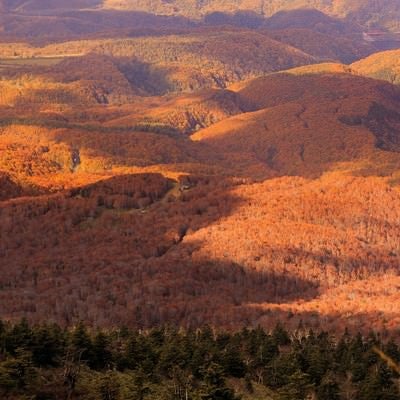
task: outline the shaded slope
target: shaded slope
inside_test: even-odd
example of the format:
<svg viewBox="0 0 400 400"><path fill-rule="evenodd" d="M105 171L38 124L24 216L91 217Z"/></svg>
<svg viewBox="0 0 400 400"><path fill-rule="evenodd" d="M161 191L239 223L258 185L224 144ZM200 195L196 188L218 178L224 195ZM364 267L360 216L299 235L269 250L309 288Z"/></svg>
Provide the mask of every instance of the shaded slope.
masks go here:
<svg viewBox="0 0 400 400"><path fill-rule="evenodd" d="M327 33L322 33L311 29L303 28L289 28L270 31L266 32L274 39L286 43L322 60L336 60L345 63L350 63L365 57L376 51L375 47L369 43L365 43L359 36Z"/></svg>
<svg viewBox="0 0 400 400"><path fill-rule="evenodd" d="M3 12L1 21L2 33L1 41L27 41L35 43L51 43L55 41L71 40L77 38L102 37L141 36L170 33L180 33L194 28L197 24L187 18L158 16L151 13L139 12L123 12L112 10L82 9L73 7L64 9L66 5L64 1L59 4L61 8L43 9L39 8L7 12Z"/></svg>
<svg viewBox="0 0 400 400"><path fill-rule="evenodd" d="M97 6L101 4L101 0L72 0L67 3L63 1L57 0L29 0L31 1L23 0L4 0L4 5L7 10L13 12L24 12L39 11L43 13L62 10L71 9L83 9Z"/></svg>
<svg viewBox="0 0 400 400"><path fill-rule="evenodd" d="M9 175L4 173L0 171L0 186L1 190L0 195L0 201L2 201L21 196L23 192L22 188L17 184L13 182Z"/></svg>
<svg viewBox="0 0 400 400"><path fill-rule="evenodd" d="M276 30L293 29L311 29L322 34L333 35L342 35L351 34L355 35L361 31L360 27L349 22L336 18L327 15L322 12L315 9L303 9L300 7L296 7L300 9L293 9L289 11L280 11L268 18L265 25L270 29Z"/></svg>

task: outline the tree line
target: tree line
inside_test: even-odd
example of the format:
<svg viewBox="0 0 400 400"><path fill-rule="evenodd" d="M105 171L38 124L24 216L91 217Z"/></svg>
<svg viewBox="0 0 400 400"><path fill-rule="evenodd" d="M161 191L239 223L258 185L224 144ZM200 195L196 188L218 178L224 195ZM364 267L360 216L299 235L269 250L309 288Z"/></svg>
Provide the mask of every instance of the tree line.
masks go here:
<svg viewBox="0 0 400 400"><path fill-rule="evenodd" d="M0 398L5 399L86 399L123 400L127 399L216 400L262 399L269 400L337 400L346 399L369 400L399 400L400 390L399 380L400 346L392 339L383 343L379 335L372 333L365 337L360 334L352 335L346 331L340 336L305 329L300 325L296 331L288 332L279 322L271 332L258 328L230 332L216 330L208 326L192 331L169 326L159 327L148 330L131 330L125 327L109 330L90 330L82 323L67 329L54 324L29 325L26 319L16 323L0 322Z"/></svg>

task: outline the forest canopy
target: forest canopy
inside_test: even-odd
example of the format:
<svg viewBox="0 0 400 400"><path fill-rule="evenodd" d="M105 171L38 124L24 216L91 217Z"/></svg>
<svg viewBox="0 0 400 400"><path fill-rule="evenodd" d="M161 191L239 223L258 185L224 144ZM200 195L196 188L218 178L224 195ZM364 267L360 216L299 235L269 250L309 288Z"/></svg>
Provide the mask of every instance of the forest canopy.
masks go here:
<svg viewBox="0 0 400 400"><path fill-rule="evenodd" d="M4 322L0 322L0 396L9 400L36 399L99 399L116 400L185 399L234 400L255 398L265 400L302 400L310 397L320 400L356 399L361 400L395 400L399 398L399 370L396 365L400 362L400 347L393 341L384 341L372 332L368 336L350 335L347 331L336 337L324 332L314 332L300 327L290 334L279 323L270 332L260 328L230 332L212 329L207 326L197 330L182 330L167 326L140 331L123 328L111 330L88 330L82 322L68 331L53 324L30 326L24 319L14 325Z"/></svg>

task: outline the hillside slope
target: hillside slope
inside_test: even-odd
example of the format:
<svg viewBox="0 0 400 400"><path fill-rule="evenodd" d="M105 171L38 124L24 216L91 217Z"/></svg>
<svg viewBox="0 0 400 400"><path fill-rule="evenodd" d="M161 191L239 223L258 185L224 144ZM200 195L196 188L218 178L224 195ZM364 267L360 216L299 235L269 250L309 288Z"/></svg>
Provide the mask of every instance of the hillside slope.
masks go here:
<svg viewBox="0 0 400 400"><path fill-rule="evenodd" d="M351 68L356 72L362 75L369 76L378 79L386 80L394 84L400 84L400 50L389 51L376 53L351 65Z"/></svg>
<svg viewBox="0 0 400 400"><path fill-rule="evenodd" d="M161 94L172 91L190 91L206 87L225 87L231 83L263 74L315 62L315 58L297 49L269 38L259 33L251 31L219 30L213 32L207 30L185 35L172 35L137 38L71 41L41 47L37 47L21 44L0 44L0 57L28 59L34 57L68 57L92 53L114 57L127 79L151 94ZM85 68L85 59L82 59L81 68ZM77 59L75 65L79 64Z"/></svg>
<svg viewBox="0 0 400 400"><path fill-rule="evenodd" d="M286 43L307 53L321 60L332 61L338 61L347 64L366 57L376 52L376 48L370 43L366 43L357 36L321 33L312 29L304 28L288 28L290 29L267 30L266 34L275 40Z"/></svg>
<svg viewBox="0 0 400 400"><path fill-rule="evenodd" d="M0 201L0 300L2 318L16 319L22 316L37 322L47 318L69 325L83 319L92 325L109 326L120 324L143 328L170 322L192 328L206 323L231 328L262 325L269 328L279 319L295 329L300 322L309 327L341 330L345 324L352 330L370 331L370 327L394 332L399 323L398 296L399 277L400 153L400 117L399 88L388 83L351 74L351 68L338 64L324 64L275 73L233 85L229 90L214 89L188 94L136 98L133 102L120 105L71 102L59 115L65 125L54 125L54 114L38 113L39 120L5 121L0 129L0 168L7 193ZM53 83L60 79L68 87L68 77L83 78L68 60L71 75L60 73L60 64L53 71ZM205 127L189 136L188 115L196 117ZM21 115L30 115L23 100L30 94L20 93ZM176 132L157 125L154 121L176 127ZM41 189L34 193L21 192L26 187Z"/></svg>
<svg viewBox="0 0 400 400"><path fill-rule="evenodd" d="M346 67L331 65L305 67L285 73L274 74L256 79L238 86L238 93L244 103L253 108L254 112L234 116L195 134L193 138L231 155L246 165L257 166L273 175L296 175L315 176L327 170L337 167L340 163L351 162L354 168L368 169L367 165L375 166L380 163L396 163L390 168L397 168L400 135L399 90L391 85L346 73Z"/></svg>
<svg viewBox="0 0 400 400"><path fill-rule="evenodd" d="M104 0L104 7L131 10L152 11L158 14L163 14L172 15L179 14L197 18L203 15L217 11L221 12L234 12L240 10L250 10L262 14L266 16L270 16L280 11L284 11L296 9L306 9L315 8L327 14L340 17L347 17L365 25L372 24L379 24L392 29L398 29L398 24L399 12L397 0L365 0L361 1L347 0L332 1L316 0L275 0L266 2L261 0L241 0L233 2L224 0L214 0L198 3L186 0L175 0L171 2L165 2L161 0L154 1L142 0Z"/></svg>

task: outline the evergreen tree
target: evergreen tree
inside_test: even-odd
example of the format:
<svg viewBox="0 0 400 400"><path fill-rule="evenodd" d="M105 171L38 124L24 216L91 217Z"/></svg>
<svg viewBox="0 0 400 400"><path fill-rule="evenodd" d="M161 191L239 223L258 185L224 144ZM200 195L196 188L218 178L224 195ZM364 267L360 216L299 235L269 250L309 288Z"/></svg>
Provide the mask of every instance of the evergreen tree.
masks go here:
<svg viewBox="0 0 400 400"><path fill-rule="evenodd" d="M103 370L110 367L112 362L112 354L109 348L109 339L106 334L102 332L98 332L94 338L93 343L91 347L91 354L92 354L90 362L90 367L96 370Z"/></svg>
<svg viewBox="0 0 400 400"><path fill-rule="evenodd" d="M99 400L116 400L120 399L120 383L118 378L116 374L109 371L104 374L102 374L97 385L98 387Z"/></svg>
<svg viewBox="0 0 400 400"><path fill-rule="evenodd" d="M80 322L77 326L72 333L71 342L72 347L73 351L80 354L80 359L89 363L90 365L92 362L92 358L93 354L92 349L92 343L91 338L83 322Z"/></svg>
<svg viewBox="0 0 400 400"><path fill-rule="evenodd" d="M14 325L5 338L5 345L6 351L10 352L11 354L15 354L17 349L29 349L32 339L32 333L29 325L26 319L24 317L18 324Z"/></svg>
<svg viewBox="0 0 400 400"><path fill-rule="evenodd" d="M45 325L36 328L32 330L32 342L31 346L33 363L37 366L44 367L58 366L65 346L65 341L61 329L55 325L49 326Z"/></svg>
<svg viewBox="0 0 400 400"><path fill-rule="evenodd" d="M280 323L278 323L275 327L272 333L272 337L273 337L275 343L278 345L284 346L285 345L289 345L291 342L288 332L286 331Z"/></svg>
<svg viewBox="0 0 400 400"><path fill-rule="evenodd" d="M279 400L306 400L309 394L313 392L313 386L308 375L300 371L296 371L293 375L290 376L288 384L281 388L278 392Z"/></svg>
<svg viewBox="0 0 400 400"><path fill-rule="evenodd" d="M15 352L15 356L7 360L0 363L0 394L5 398L6 394L15 391L23 391L25 390L29 392L35 385L37 374L33 366L31 358L31 354L23 350L20 349Z"/></svg>
<svg viewBox="0 0 400 400"><path fill-rule="evenodd" d="M329 372L323 378L321 382L316 391L318 400L340 400L340 388L338 383L335 378L334 372Z"/></svg>
<svg viewBox="0 0 400 400"><path fill-rule="evenodd" d="M203 400L238 400L234 393L234 391L226 386L225 381L223 374L223 369L219 364L211 363L207 368L203 370L203 378L204 380L200 390L200 398Z"/></svg>
<svg viewBox="0 0 400 400"><path fill-rule="evenodd" d="M146 396L150 393L150 390L149 379L146 373L141 369L138 370L134 372L132 384L133 383L132 391L133 399L138 400L144 400Z"/></svg>
<svg viewBox="0 0 400 400"><path fill-rule="evenodd" d="M224 368L225 374L233 377L240 378L244 377L246 371L246 367L244 363L242 358L241 353L239 346L235 343L229 343L226 347L222 355L221 360L221 364Z"/></svg>

